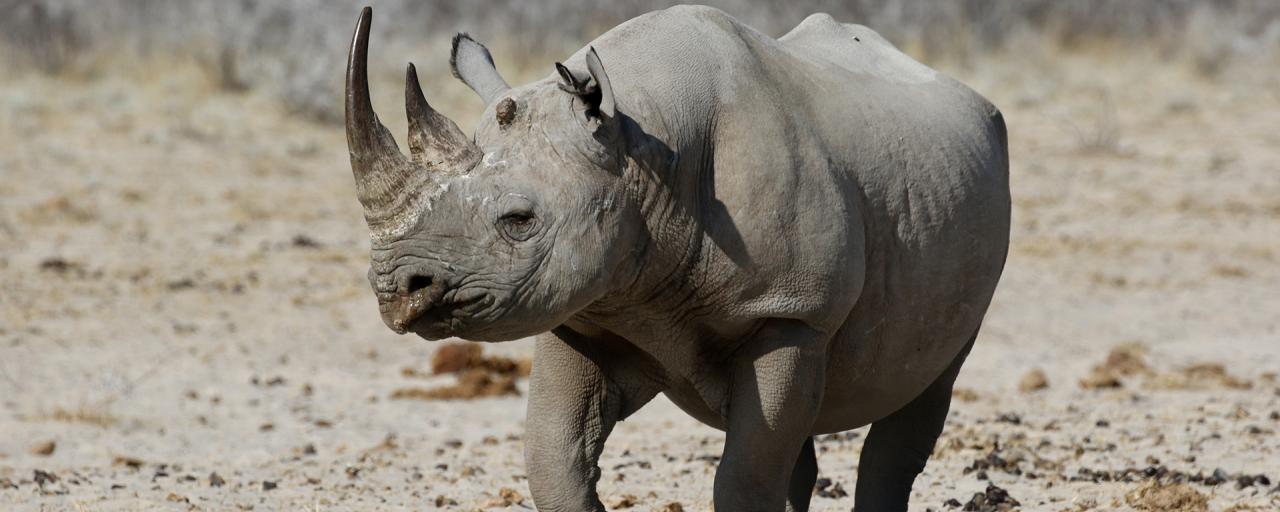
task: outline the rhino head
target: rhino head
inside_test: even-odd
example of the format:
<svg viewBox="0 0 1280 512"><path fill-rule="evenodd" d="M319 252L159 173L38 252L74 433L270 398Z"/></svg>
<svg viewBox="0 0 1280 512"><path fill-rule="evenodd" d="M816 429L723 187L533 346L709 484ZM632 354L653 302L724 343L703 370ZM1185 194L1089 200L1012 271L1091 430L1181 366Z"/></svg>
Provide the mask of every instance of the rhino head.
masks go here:
<svg viewBox="0 0 1280 512"><path fill-rule="evenodd" d="M608 292L617 278L612 271L635 250L634 216L640 211L622 184L620 138L612 88L594 48L586 57L588 72L576 73L557 63L558 77L512 89L499 75L486 48L462 34L454 38L451 62L454 74L475 91L487 104L473 141L455 123L433 109L425 99L412 64L408 65L405 90L410 155L404 155L372 109L367 80L367 55L371 10L364 8L353 36L346 77L346 131L356 188L371 235L371 281L384 322L397 333L413 332L430 340L453 336L482 341L510 340L550 330Z"/></svg>

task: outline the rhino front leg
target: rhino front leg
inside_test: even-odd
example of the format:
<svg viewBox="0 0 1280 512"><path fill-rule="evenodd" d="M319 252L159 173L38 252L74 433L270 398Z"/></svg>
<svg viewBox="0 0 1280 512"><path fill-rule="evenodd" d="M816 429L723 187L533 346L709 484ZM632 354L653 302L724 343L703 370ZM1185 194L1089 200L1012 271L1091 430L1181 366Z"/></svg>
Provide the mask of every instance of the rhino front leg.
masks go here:
<svg viewBox="0 0 1280 512"><path fill-rule="evenodd" d="M825 379L827 336L793 320L771 320L738 350L731 363L731 387L727 415L726 440L722 460L715 477L714 498L716 510L780 512L786 508L794 469L808 440L821 403ZM807 466L800 471L811 471Z"/></svg>
<svg viewBox="0 0 1280 512"><path fill-rule="evenodd" d="M526 468L530 491L537 509L547 511L605 511L595 491L601 473L597 463L605 442L616 422L651 398L655 393L629 392L630 387L619 385L597 362L611 354L592 353L590 357L575 347L599 347L609 342L589 339L571 330L561 328L538 338L531 376L527 414L525 444Z"/></svg>

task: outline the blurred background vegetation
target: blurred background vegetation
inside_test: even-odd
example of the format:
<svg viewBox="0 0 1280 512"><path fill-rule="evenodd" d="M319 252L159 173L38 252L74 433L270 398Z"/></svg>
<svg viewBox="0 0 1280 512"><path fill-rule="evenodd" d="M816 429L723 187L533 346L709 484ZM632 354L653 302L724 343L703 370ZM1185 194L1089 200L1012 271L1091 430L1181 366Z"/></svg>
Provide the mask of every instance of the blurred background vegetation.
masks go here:
<svg viewBox="0 0 1280 512"><path fill-rule="evenodd" d="M289 111L324 122L341 121L341 77L351 28L360 4L317 0L0 0L0 52L10 73L34 72L90 79L107 74L147 78L149 74L196 68L220 89L261 91L282 101ZM973 66L977 56L1004 55L1049 59L1063 51L1106 52L1146 52L1154 59L1183 62L1211 78L1239 59L1272 58L1280 45L1280 2L1269 0L797 0L782 2L749 0L707 0L748 24L777 37L813 12L828 12L840 20L866 24L926 63ZM489 45L510 82L521 82L550 73L550 65L623 20L676 3L666 0L621 0L584 7L576 2L511 0L439 1L375 0L374 60L369 64L376 83L399 84L405 60L414 59L434 100L450 99L464 91L447 73L448 40L454 32L467 31ZM456 116L479 107L446 100L441 109Z"/></svg>

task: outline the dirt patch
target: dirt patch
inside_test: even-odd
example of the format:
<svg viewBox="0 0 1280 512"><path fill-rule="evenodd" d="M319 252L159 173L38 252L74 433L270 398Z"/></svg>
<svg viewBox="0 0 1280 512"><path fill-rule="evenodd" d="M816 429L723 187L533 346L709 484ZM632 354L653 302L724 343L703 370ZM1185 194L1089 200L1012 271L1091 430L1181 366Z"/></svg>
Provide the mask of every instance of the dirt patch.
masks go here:
<svg viewBox="0 0 1280 512"><path fill-rule="evenodd" d="M483 345L479 343L450 343L442 346L436 351L431 362L431 375L437 375L464 372L468 370L478 369L497 374L503 375L528 376L531 369L531 361L527 358L515 359L499 356L484 356L483 351ZM422 376L421 372L411 368L404 368L401 373L405 376Z"/></svg>
<svg viewBox="0 0 1280 512"><path fill-rule="evenodd" d="M431 374L436 375L459 372L465 369L478 366L483 358L483 347L476 343L450 343L442 346L435 352L431 364Z"/></svg>
<svg viewBox="0 0 1280 512"><path fill-rule="evenodd" d="M1197 363L1182 368L1173 372L1164 372L1154 376L1147 382L1146 387L1157 389L1202 389L1225 388L1243 390L1252 389L1252 382L1229 374L1223 364L1217 363Z"/></svg>
<svg viewBox="0 0 1280 512"><path fill-rule="evenodd" d="M1148 351L1142 344L1129 343L1117 346L1111 350L1105 361L1093 367L1088 375L1079 381L1081 387L1087 389L1123 388L1127 379L1140 376L1143 380L1143 387L1147 389L1176 390L1232 389L1241 390L1252 389L1253 383L1249 380L1237 377L1229 373L1224 364L1211 362L1190 364L1172 371L1160 371L1147 364Z"/></svg>
<svg viewBox="0 0 1280 512"><path fill-rule="evenodd" d="M953 398L962 402L970 403L978 401L980 399L980 395L972 389L958 387L953 389L952 394Z"/></svg>

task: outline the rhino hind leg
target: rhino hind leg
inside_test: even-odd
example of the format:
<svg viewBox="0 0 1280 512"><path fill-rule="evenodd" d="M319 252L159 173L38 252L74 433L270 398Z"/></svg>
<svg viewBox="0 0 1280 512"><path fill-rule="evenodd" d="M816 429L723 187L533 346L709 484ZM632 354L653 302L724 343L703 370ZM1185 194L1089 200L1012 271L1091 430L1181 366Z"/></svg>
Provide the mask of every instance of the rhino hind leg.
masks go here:
<svg viewBox="0 0 1280 512"><path fill-rule="evenodd" d="M855 512L906 511L914 479L923 470L941 432L950 406L953 384L977 336L976 332L947 369L922 393L901 409L872 424L861 453L855 492Z"/></svg>
<svg viewBox="0 0 1280 512"><path fill-rule="evenodd" d="M811 436L805 443L792 471L788 493L787 512L808 512L818 473L814 440Z"/></svg>

